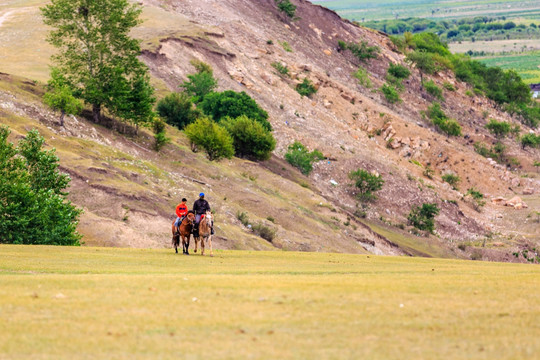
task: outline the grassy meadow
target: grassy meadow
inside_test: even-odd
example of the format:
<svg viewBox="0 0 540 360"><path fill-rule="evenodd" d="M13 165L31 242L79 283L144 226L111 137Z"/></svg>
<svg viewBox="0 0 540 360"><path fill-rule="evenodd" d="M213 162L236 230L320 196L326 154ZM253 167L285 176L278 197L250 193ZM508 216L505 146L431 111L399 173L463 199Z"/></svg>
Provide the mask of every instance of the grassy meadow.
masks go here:
<svg viewBox="0 0 540 360"><path fill-rule="evenodd" d="M304 359L514 359L535 358L540 350L540 306L540 270L539 266L420 258L312 253L217 251L214 258L176 255L170 250L115 249L108 248L17 246L1 245L0 253L0 359Z"/></svg>
<svg viewBox="0 0 540 360"><path fill-rule="evenodd" d="M525 82L530 83L540 83L540 51L533 51L531 52L521 53L504 55L504 54L485 57L477 58L481 62L485 63L489 66L498 66L504 69L513 69L518 72Z"/></svg>

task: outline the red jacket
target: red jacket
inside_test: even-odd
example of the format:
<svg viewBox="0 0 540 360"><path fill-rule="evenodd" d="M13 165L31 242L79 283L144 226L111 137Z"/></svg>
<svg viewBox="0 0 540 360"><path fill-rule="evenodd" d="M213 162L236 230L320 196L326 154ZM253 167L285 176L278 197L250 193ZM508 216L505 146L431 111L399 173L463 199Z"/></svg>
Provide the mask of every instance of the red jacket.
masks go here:
<svg viewBox="0 0 540 360"><path fill-rule="evenodd" d="M187 215L188 211L187 205L182 203L180 203L176 208L176 213L178 217L182 217Z"/></svg>

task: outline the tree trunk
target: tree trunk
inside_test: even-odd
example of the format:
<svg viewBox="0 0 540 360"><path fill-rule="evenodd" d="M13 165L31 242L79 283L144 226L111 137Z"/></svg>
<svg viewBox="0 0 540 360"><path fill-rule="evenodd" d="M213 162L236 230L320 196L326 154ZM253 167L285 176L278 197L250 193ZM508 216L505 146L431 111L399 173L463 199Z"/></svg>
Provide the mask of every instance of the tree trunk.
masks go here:
<svg viewBox="0 0 540 360"><path fill-rule="evenodd" d="M100 123L101 117L101 105L99 104L93 104L92 107L93 117L93 121L96 123Z"/></svg>
<svg viewBox="0 0 540 360"><path fill-rule="evenodd" d="M65 111L63 110L61 111L60 122L60 126L63 127L64 127L64 123Z"/></svg>

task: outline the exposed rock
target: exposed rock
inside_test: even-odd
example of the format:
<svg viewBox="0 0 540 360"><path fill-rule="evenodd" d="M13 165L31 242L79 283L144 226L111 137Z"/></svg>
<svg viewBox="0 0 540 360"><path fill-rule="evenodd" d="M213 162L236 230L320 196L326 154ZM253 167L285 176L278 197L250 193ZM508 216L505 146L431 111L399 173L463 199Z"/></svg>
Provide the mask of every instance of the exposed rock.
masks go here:
<svg viewBox="0 0 540 360"><path fill-rule="evenodd" d="M491 198L491 202L496 205L505 205L506 203L506 199L503 197L502 197Z"/></svg>
<svg viewBox="0 0 540 360"><path fill-rule="evenodd" d="M513 207L518 210L524 208L528 208L528 206L524 203L520 197L516 196L511 199L507 201L506 200L505 206Z"/></svg>
<svg viewBox="0 0 540 360"><path fill-rule="evenodd" d="M530 187L528 187L523 190L523 195L533 195L535 192L534 188Z"/></svg>

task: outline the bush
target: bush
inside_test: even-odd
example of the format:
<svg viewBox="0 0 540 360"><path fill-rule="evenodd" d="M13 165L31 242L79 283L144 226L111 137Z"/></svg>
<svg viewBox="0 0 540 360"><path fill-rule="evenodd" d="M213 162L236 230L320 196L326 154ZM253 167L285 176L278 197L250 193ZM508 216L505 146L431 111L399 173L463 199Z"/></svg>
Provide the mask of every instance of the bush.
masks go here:
<svg viewBox="0 0 540 360"><path fill-rule="evenodd" d="M461 127L459 123L453 119L449 119L446 115L442 110L439 103L433 103L429 108L428 106L427 114L437 128L448 136L461 136Z"/></svg>
<svg viewBox="0 0 540 360"><path fill-rule="evenodd" d="M270 132L267 130L258 122L245 116L242 116L235 119L230 118L226 118L221 121L222 124L232 137L236 156L251 158L257 160L265 160L269 159L276 145L276 141Z"/></svg>
<svg viewBox="0 0 540 360"><path fill-rule="evenodd" d="M279 62L274 62L270 64L273 67L277 70L279 74L287 76L289 75L289 71L288 67Z"/></svg>
<svg viewBox="0 0 540 360"><path fill-rule="evenodd" d="M478 191L474 188L469 188L466 195L468 195L471 197L474 209L478 211L484 206L485 206L486 202L484 199L484 195L480 192Z"/></svg>
<svg viewBox="0 0 540 360"><path fill-rule="evenodd" d="M171 93L158 102L156 110L159 115L166 120L167 123L180 129L182 129L189 124L195 121L201 114L201 112L195 108L189 96L185 93Z"/></svg>
<svg viewBox="0 0 540 360"><path fill-rule="evenodd" d="M278 9L284 13L290 18L294 18L296 9L297 7L288 0L275 0L277 4Z"/></svg>
<svg viewBox="0 0 540 360"><path fill-rule="evenodd" d="M442 101L444 101L442 89L440 88L435 84L433 80L428 80L430 81L424 81L422 84L427 93L436 98Z"/></svg>
<svg viewBox="0 0 540 360"><path fill-rule="evenodd" d="M435 226L434 220L435 216L439 214L439 209L436 204L428 203L424 203L421 207L417 206L413 207L408 217L409 224L420 230L425 230L433 233Z"/></svg>
<svg viewBox="0 0 540 360"><path fill-rule="evenodd" d="M372 83L370 79L366 69L360 66L356 72L352 74L358 81L360 85L365 87L368 88L372 87Z"/></svg>
<svg viewBox="0 0 540 360"><path fill-rule="evenodd" d="M380 90L384 95L387 101L392 104L396 103L400 101L399 93L398 92L394 87L384 83Z"/></svg>
<svg viewBox="0 0 540 360"><path fill-rule="evenodd" d="M343 50L350 50L354 56L363 62L367 60L372 58L376 58L379 51L379 48L376 46L369 46L367 42L363 40L360 44L354 43L345 43L342 41L338 42L338 46L341 48L344 46Z"/></svg>
<svg viewBox="0 0 540 360"><path fill-rule="evenodd" d="M155 138L154 149L159 152L166 144L170 143L170 138L166 138L165 123L160 119L156 119L154 120L153 129L155 134L154 137Z"/></svg>
<svg viewBox="0 0 540 360"><path fill-rule="evenodd" d="M273 131L271 125L268 121L268 113L264 110L245 92L238 93L228 89L227 91L208 94L201 103L200 107L205 114L212 117L215 121L219 122L226 117L237 118L244 115L261 123L264 128L269 131Z"/></svg>
<svg viewBox="0 0 540 360"><path fill-rule="evenodd" d="M255 234L268 241L271 242L273 241L276 235L276 230L271 228L270 227L265 225L261 222L258 223L254 224L253 223L252 228Z"/></svg>
<svg viewBox="0 0 540 360"><path fill-rule="evenodd" d="M217 80L213 76L213 72L204 71L200 71L200 72L193 74L188 75L188 80L183 83L180 87L184 89L186 93L193 97L193 102L198 103L208 94L213 92L217 86ZM201 65L200 69L205 69L205 67Z"/></svg>
<svg viewBox="0 0 540 360"><path fill-rule="evenodd" d="M313 163L324 159L324 155L317 150L310 151L301 143L296 140L293 144L289 145L288 150L285 156L286 161L290 163L293 166L299 169L305 175L309 175L313 169Z"/></svg>
<svg viewBox="0 0 540 360"><path fill-rule="evenodd" d="M453 84L452 84L448 82L444 82L443 85L444 88L449 91L453 91L452 92L456 91L456 89Z"/></svg>
<svg viewBox="0 0 540 360"><path fill-rule="evenodd" d="M246 227L250 224L248 215L246 212L242 212L238 211L237 214L237 219Z"/></svg>
<svg viewBox="0 0 540 360"><path fill-rule="evenodd" d="M317 90L313 84L309 79L305 78L304 78L303 82L299 84L296 86L296 90L301 96L305 96L309 97L313 94L317 92Z"/></svg>
<svg viewBox="0 0 540 360"><path fill-rule="evenodd" d="M510 123L501 121L501 122L498 121L494 119L490 119L489 123L485 126L496 138L501 139L499 138L503 138L506 136L512 131L512 127Z"/></svg>
<svg viewBox="0 0 540 360"><path fill-rule="evenodd" d="M396 64L390 64L389 68L388 68L387 72L394 77L401 80L407 79L410 75L411 74L410 70L406 67L402 65Z"/></svg>
<svg viewBox="0 0 540 360"><path fill-rule="evenodd" d="M234 151L233 140L227 130L210 119L205 117L197 119L194 123L188 125L184 130L186 135L189 139L193 147L202 147L206 152L209 160L219 160L223 158L232 158Z"/></svg>
<svg viewBox="0 0 540 360"><path fill-rule="evenodd" d="M540 136L538 136L532 133L529 133L524 135L521 139L521 143L523 150L527 147L537 148L540 147Z"/></svg>
<svg viewBox="0 0 540 360"><path fill-rule="evenodd" d="M454 190L457 190L457 186L460 181L460 179L458 175L452 174L446 174L442 176L442 180L445 182L446 182L452 186Z"/></svg>
<svg viewBox="0 0 540 360"><path fill-rule="evenodd" d="M413 51L407 55L407 60L414 64L419 70L422 77L422 73L433 74L438 71L439 68L435 62L432 55L424 51Z"/></svg>
<svg viewBox="0 0 540 360"><path fill-rule="evenodd" d="M376 200L376 196L374 193L382 188L384 181L380 175L375 175L363 169L359 169L349 173L349 178L355 182L355 186L358 190L357 198L362 201L371 201Z"/></svg>
<svg viewBox="0 0 540 360"><path fill-rule="evenodd" d="M7 141L10 132L8 128L0 125L0 243L5 244L76 245L80 245L79 241L81 237L76 230L81 210L72 205L67 199L68 193L64 191L68 186L71 179L68 175L59 172L59 159L55 154L55 150L45 151L43 147L45 141L36 130L30 131L25 138L20 140L17 147Z"/></svg>

